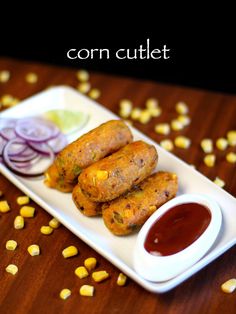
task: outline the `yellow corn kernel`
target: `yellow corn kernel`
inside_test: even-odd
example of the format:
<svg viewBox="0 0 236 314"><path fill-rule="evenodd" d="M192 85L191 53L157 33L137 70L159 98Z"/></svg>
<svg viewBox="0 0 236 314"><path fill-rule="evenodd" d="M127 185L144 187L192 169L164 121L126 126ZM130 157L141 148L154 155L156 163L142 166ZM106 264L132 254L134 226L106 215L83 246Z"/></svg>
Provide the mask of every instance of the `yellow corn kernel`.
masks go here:
<svg viewBox="0 0 236 314"><path fill-rule="evenodd" d="M155 127L155 132L159 134L166 135L170 133L170 127L168 123L159 123L161 124L156 124Z"/></svg>
<svg viewBox="0 0 236 314"><path fill-rule="evenodd" d="M144 124L148 123L151 119L151 116L149 110L142 110L142 111L138 120L139 120L140 123Z"/></svg>
<svg viewBox="0 0 236 314"><path fill-rule="evenodd" d="M230 146L236 146L236 130L230 130L232 131L228 131L227 134L227 139Z"/></svg>
<svg viewBox="0 0 236 314"><path fill-rule="evenodd" d="M26 82L32 84L36 83L38 80L38 75L36 73L30 72L25 76L25 78Z"/></svg>
<svg viewBox="0 0 236 314"><path fill-rule="evenodd" d="M101 93L101 91L100 90L96 88L92 88L88 94L89 97L93 99L98 99L100 97Z"/></svg>
<svg viewBox="0 0 236 314"><path fill-rule="evenodd" d="M96 173L96 177L101 180L106 180L107 179L109 174L108 175L108 171L102 170L98 170Z"/></svg>
<svg viewBox="0 0 236 314"><path fill-rule="evenodd" d="M236 288L236 280L235 278L231 278L233 279L230 279L221 285L221 290L226 293L232 293Z"/></svg>
<svg viewBox="0 0 236 314"><path fill-rule="evenodd" d="M11 106L12 102L14 99L14 97L13 96L9 94L6 94L2 96L1 101L2 105L8 107L6 106Z"/></svg>
<svg viewBox="0 0 236 314"><path fill-rule="evenodd" d="M147 109L151 117L159 117L161 115L162 111L160 107L156 107L158 108L151 108Z"/></svg>
<svg viewBox="0 0 236 314"><path fill-rule="evenodd" d="M10 71L6 70L2 70L1 72L0 70L0 83L6 83L10 78Z"/></svg>
<svg viewBox="0 0 236 314"><path fill-rule="evenodd" d="M174 148L173 142L169 139L164 139L166 140L162 140L160 143L160 146L166 150L168 151L172 151Z"/></svg>
<svg viewBox="0 0 236 314"><path fill-rule="evenodd" d="M222 151L226 149L228 145L228 141L224 138L220 138L216 140L216 146L219 150L223 150Z"/></svg>
<svg viewBox="0 0 236 314"><path fill-rule="evenodd" d="M186 103L181 101L177 103L175 107L175 108L177 112L178 113L182 115L184 115L188 113L188 107Z"/></svg>
<svg viewBox="0 0 236 314"><path fill-rule="evenodd" d="M218 177L216 177L214 181L215 184L222 188L225 186L225 182L221 179Z"/></svg>
<svg viewBox="0 0 236 314"><path fill-rule="evenodd" d="M49 222L49 226L54 229L55 229L59 228L60 224L60 223L56 218L52 218Z"/></svg>
<svg viewBox="0 0 236 314"><path fill-rule="evenodd" d="M171 121L171 126L172 130L177 131L181 130L185 127L184 126L179 120L176 119Z"/></svg>
<svg viewBox="0 0 236 314"><path fill-rule="evenodd" d="M81 285L80 291L80 295L83 296L93 296L94 294L94 287L90 285L83 285L82 287Z"/></svg>
<svg viewBox="0 0 236 314"><path fill-rule="evenodd" d="M230 163L236 163L236 153L232 152L228 153L226 156L226 160Z"/></svg>
<svg viewBox="0 0 236 314"><path fill-rule="evenodd" d="M24 218L21 216L16 216L14 222L14 228L17 229L23 229L24 227Z"/></svg>
<svg viewBox="0 0 236 314"><path fill-rule="evenodd" d="M29 246L27 250L30 255L32 256L36 256L40 255L40 249L39 245L35 244L33 244Z"/></svg>
<svg viewBox="0 0 236 314"><path fill-rule="evenodd" d="M158 99L154 98L149 98L147 99L145 104L147 109L156 109L159 105Z"/></svg>
<svg viewBox="0 0 236 314"><path fill-rule="evenodd" d="M83 83L79 83L77 87L77 88L80 92L85 94L88 93L91 88L91 84L88 82L81 82Z"/></svg>
<svg viewBox="0 0 236 314"><path fill-rule="evenodd" d="M97 261L96 258L92 257L85 259L84 264L86 268L90 271L94 269L95 269L96 265L97 265Z"/></svg>
<svg viewBox="0 0 236 314"><path fill-rule="evenodd" d="M176 147L180 148L187 149L189 148L191 144L191 140L188 138L184 136L179 136L175 138L174 142Z"/></svg>
<svg viewBox="0 0 236 314"><path fill-rule="evenodd" d="M5 268L6 272L11 273L13 275L15 275L18 271L18 267L17 266L13 264L10 264Z"/></svg>
<svg viewBox="0 0 236 314"><path fill-rule="evenodd" d="M185 126L189 125L191 121L190 117L186 115L179 115L177 118L178 122L179 121Z"/></svg>
<svg viewBox="0 0 236 314"><path fill-rule="evenodd" d="M106 271L102 270L103 271L97 271L92 273L92 277L95 282L99 282L103 281L109 277L109 275Z"/></svg>
<svg viewBox="0 0 236 314"><path fill-rule="evenodd" d="M64 300L68 298L68 296L69 298L71 294L71 290L66 288L64 290L63 288L60 292L60 298Z"/></svg>
<svg viewBox="0 0 236 314"><path fill-rule="evenodd" d="M20 214L22 217L29 218L33 218L35 213L35 208L30 206L23 206L20 210Z"/></svg>
<svg viewBox="0 0 236 314"><path fill-rule="evenodd" d="M9 205L7 201L5 199L4 201L0 201L0 212L3 213L9 212L11 210Z"/></svg>
<svg viewBox="0 0 236 314"><path fill-rule="evenodd" d="M81 82L85 82L89 80L89 72L85 70L84 70L80 69L82 70L77 71L76 75L78 80Z"/></svg>
<svg viewBox="0 0 236 314"><path fill-rule="evenodd" d="M30 200L28 196L21 196L17 197L17 204L21 205L25 205L29 203Z"/></svg>
<svg viewBox="0 0 236 314"><path fill-rule="evenodd" d="M40 228L40 232L45 235L49 235L52 234L54 229L52 227L48 226L43 226Z"/></svg>
<svg viewBox="0 0 236 314"><path fill-rule="evenodd" d="M215 165L216 157L214 154L209 154L204 157L204 161L205 165L209 167L213 167Z"/></svg>
<svg viewBox="0 0 236 314"><path fill-rule="evenodd" d="M140 108L134 108L131 112L131 119L136 120L138 120L140 118L141 112L142 112Z"/></svg>
<svg viewBox="0 0 236 314"><path fill-rule="evenodd" d="M122 286L124 286L125 285L127 280L127 276L122 273L120 273L117 279L117 285Z"/></svg>
<svg viewBox="0 0 236 314"><path fill-rule="evenodd" d="M206 138L202 140L200 144L202 149L205 153L211 153L213 150L213 143L211 139Z"/></svg>
<svg viewBox="0 0 236 314"><path fill-rule="evenodd" d="M14 251L15 250L17 246L17 242L14 240L8 240L6 243L6 249L9 250Z"/></svg>
<svg viewBox="0 0 236 314"><path fill-rule="evenodd" d="M81 267L77 267L75 270L75 272L76 276L77 276L81 279L82 279L88 276L89 274L87 270L84 266L79 266Z"/></svg>
<svg viewBox="0 0 236 314"><path fill-rule="evenodd" d="M70 246L66 248L62 251L62 254L64 258L69 258L77 255L78 253L78 249L74 246Z"/></svg>

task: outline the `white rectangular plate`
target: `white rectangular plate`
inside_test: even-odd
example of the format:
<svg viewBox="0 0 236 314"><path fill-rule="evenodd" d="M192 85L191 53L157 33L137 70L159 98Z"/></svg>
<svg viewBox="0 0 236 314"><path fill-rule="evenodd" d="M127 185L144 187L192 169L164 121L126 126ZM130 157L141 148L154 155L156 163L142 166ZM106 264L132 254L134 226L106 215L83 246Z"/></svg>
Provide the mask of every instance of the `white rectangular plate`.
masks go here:
<svg viewBox="0 0 236 314"><path fill-rule="evenodd" d="M175 287L201 269L219 256L235 244L236 240L236 199L225 191L217 186L205 177L188 165L173 155L167 152L146 136L135 129L131 127L135 140L141 139L156 146L159 156L157 170L162 170L171 171L177 173L179 180L179 194L188 193L199 193L206 194L215 199L221 207L223 214L223 226L221 232L214 245L210 250L200 261L178 276L168 281L160 283L156 283L145 280L136 273L133 267L133 252L137 234L124 237L118 237L111 234L104 225L101 218L89 218L82 215L76 208L73 202L70 194L65 194L52 189L47 188L43 183L43 179L31 179L18 176L9 171L4 165L0 164L0 169L3 174L20 189L31 197L36 202L53 216L57 217L64 225L81 239L125 273L131 278L147 290L158 293L165 292ZM71 141L102 123L111 119L117 119L118 117L95 102L79 93L71 88L62 86L50 89L34 96L24 101L20 104L2 113L0 117L9 117L18 118L40 114L51 109L61 109L76 110L88 113L90 117L89 121L86 126L75 134L69 140Z"/></svg>

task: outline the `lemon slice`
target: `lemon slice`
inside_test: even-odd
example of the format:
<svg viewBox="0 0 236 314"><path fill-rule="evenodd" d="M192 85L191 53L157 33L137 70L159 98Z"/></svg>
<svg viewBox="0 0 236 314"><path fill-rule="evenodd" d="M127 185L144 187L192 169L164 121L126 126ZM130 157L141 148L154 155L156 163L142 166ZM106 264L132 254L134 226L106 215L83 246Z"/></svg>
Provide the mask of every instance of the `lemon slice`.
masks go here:
<svg viewBox="0 0 236 314"><path fill-rule="evenodd" d="M64 134L69 134L79 130L80 129L85 126L88 121L89 117L89 115L83 112L66 110L58 109L54 109L56 110L51 110L44 113L44 117L49 120L56 124Z"/></svg>

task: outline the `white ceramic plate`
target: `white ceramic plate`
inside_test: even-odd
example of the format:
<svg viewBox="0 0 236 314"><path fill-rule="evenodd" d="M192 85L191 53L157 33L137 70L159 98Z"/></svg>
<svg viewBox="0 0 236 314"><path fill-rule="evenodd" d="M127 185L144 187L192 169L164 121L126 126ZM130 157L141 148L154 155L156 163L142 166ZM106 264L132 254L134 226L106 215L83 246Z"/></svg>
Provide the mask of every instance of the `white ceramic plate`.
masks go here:
<svg viewBox="0 0 236 314"><path fill-rule="evenodd" d="M135 139L141 139L156 146L159 156L159 160L157 170L173 171L178 175L179 181L179 195L186 193L200 193L205 194L215 199L221 207L223 216L223 225L220 233L215 243L208 253L199 261L186 271L174 278L165 282L159 283L155 283L141 278L135 271L133 267L133 252L137 234L124 237L119 237L112 235L104 225L101 218L91 218L83 216L76 208L73 202L70 194L65 194L52 189L47 188L43 183L43 179L31 179L18 176L9 171L4 165L0 164L0 171L12 182L19 188L53 216L57 217L64 225L81 239L94 249L143 287L148 290L153 292L160 293L170 290L194 274L222 254L236 243L236 199L188 165L173 155L167 152L150 139L132 127L132 131ZM24 101L20 104L2 113L0 117L22 118L28 116L37 115L52 109L65 109L82 111L88 113L90 118L86 126L71 137L70 140L74 139L93 128L110 119L117 119L118 117L95 102L80 94L72 88L62 86L50 89L34 96Z"/></svg>

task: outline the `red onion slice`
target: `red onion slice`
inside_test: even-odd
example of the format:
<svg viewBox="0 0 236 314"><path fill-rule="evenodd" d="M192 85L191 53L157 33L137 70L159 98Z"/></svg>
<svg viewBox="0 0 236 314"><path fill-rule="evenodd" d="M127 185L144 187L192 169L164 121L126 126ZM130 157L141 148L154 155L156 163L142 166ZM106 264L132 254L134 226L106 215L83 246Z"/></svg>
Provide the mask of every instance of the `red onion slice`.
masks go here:
<svg viewBox="0 0 236 314"><path fill-rule="evenodd" d="M59 135L55 138L48 141L47 142L53 150L55 154L59 153L67 144L67 139L65 135L61 133L60 135Z"/></svg>
<svg viewBox="0 0 236 314"><path fill-rule="evenodd" d="M5 127L1 129L0 132L1 136L5 139L8 140L12 140L10 139L16 138L16 136L15 129L12 127Z"/></svg>
<svg viewBox="0 0 236 314"><path fill-rule="evenodd" d="M0 136L0 155L2 155L3 150L7 142L5 139Z"/></svg>

